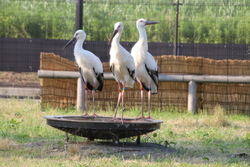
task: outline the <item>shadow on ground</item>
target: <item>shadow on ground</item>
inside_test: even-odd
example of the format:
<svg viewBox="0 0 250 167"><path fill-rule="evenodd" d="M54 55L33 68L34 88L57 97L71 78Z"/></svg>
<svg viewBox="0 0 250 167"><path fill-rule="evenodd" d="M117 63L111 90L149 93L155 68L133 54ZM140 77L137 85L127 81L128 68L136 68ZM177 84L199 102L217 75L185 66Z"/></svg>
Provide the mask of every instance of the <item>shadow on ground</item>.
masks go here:
<svg viewBox="0 0 250 167"><path fill-rule="evenodd" d="M48 155L53 156L64 155L69 156L78 155L81 157L106 157L115 156L120 157L124 159L136 159L145 157L152 159L163 159L170 154L174 153L176 150L173 148L154 143L144 143L138 144L131 142L122 142L118 144L114 144L113 142L92 142L88 141L80 142L71 142L65 143L61 142L52 142L39 142L29 143L22 146L28 148L41 149L45 149L48 151Z"/></svg>

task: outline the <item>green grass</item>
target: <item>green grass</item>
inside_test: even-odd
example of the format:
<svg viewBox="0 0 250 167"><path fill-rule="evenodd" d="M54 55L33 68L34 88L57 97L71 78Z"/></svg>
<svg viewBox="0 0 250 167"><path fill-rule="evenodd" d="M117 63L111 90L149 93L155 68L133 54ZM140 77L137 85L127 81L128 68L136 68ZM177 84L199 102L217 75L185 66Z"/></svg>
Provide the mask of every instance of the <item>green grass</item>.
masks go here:
<svg viewBox="0 0 250 167"><path fill-rule="evenodd" d="M119 21L123 22L125 27L121 40L129 42L135 42L138 38L138 33L134 22L140 18L145 18L149 20L155 20L161 23L153 26L148 26L147 30L149 42L174 42L176 9L172 2L176 1L154 0L136 0L132 1L122 0L107 0L103 1L89 0L84 5L84 13L83 28L87 34L87 40L94 41L108 41L113 31L114 24ZM223 0L187 0L180 6L179 19L179 43L223 43L250 44L250 22L249 20L250 12L249 8L250 0L231 0L227 1ZM38 0L34 1L28 0L14 0L12 1L0 0L0 4L2 8L0 12L0 37L61 39L69 39L73 36L75 23L75 2L68 0Z"/></svg>
<svg viewBox="0 0 250 167"><path fill-rule="evenodd" d="M195 115L190 114L172 109L171 111L166 110L160 111L156 110L152 111L151 116L156 119L164 121L160 129L141 137L141 142L151 142L164 145L168 142L170 147L176 149L176 152L156 158L149 154L142 158L135 155L131 158L124 159L122 154L107 155L99 150L92 149L85 152L79 148L82 142L86 142L85 138L70 136L70 140L77 141L77 143L69 146L65 151L64 137L64 133L51 127L46 125L46 121L43 117L47 115L77 115L81 114L73 108L71 109L55 109L49 108L41 111L39 103L27 99L20 101L16 99L10 100L0 100L0 166L52 166L90 166L159 166L231 166L235 167L250 166L250 156L241 158L240 157L232 158L232 154L245 153L250 154L250 117L242 115L225 115L223 109L219 107L215 108L214 115L210 115L205 112ZM134 117L138 116L139 110L135 109L131 109L124 112L126 117ZM109 116L113 115L112 111L98 111L98 115ZM130 139L123 139L122 142L133 141L131 137ZM30 146L37 143L43 143L42 145Z"/></svg>

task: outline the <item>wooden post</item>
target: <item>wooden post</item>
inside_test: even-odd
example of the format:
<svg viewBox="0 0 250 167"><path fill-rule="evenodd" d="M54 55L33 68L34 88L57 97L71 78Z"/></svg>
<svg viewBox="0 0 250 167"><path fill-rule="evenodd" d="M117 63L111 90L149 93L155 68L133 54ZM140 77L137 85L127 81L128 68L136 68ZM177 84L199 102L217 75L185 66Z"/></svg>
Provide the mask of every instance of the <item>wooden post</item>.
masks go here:
<svg viewBox="0 0 250 167"><path fill-rule="evenodd" d="M77 87L77 109L81 111L83 111L85 108L85 85L81 77L78 78Z"/></svg>
<svg viewBox="0 0 250 167"><path fill-rule="evenodd" d="M196 97L197 85L195 81L191 80L189 83L188 92L188 112L190 112L194 114L196 114L197 110L196 112Z"/></svg>

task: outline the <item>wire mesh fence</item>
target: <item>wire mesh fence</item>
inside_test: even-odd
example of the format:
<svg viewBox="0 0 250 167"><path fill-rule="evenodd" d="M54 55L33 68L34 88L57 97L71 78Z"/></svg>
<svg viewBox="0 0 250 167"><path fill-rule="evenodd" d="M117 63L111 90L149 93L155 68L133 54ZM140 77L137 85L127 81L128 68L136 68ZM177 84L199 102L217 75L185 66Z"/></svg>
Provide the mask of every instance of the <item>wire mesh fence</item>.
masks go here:
<svg viewBox="0 0 250 167"><path fill-rule="evenodd" d="M32 72L36 72L39 68L39 61L40 52L52 52L60 56L69 60L74 61L73 50L73 45L68 47L67 49L63 49L63 46L69 41L67 40L36 39L10 38L0 38L0 71ZM188 56L210 58L216 60L231 59L245 60L249 60L250 56L248 53L248 49L250 45L240 44L232 44L228 45L224 44L192 44L182 43L180 49L181 55ZM83 47L88 50L92 52L100 58L102 62L109 62L109 51L110 47L106 41L85 41ZM173 43L149 43L149 51L153 56L169 55L173 55ZM121 42L121 45L129 51L130 51L134 44L134 42ZM174 68L174 64L169 64L164 68ZM223 60L228 61L230 60Z"/></svg>

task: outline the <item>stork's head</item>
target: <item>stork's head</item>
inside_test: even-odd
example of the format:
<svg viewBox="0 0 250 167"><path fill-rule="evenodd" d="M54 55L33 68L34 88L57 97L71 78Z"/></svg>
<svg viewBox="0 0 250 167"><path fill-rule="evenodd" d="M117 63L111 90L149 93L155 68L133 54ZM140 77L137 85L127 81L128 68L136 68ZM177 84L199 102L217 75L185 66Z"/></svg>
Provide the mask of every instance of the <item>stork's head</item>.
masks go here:
<svg viewBox="0 0 250 167"><path fill-rule="evenodd" d="M157 24L160 22L154 21L149 21L145 19L141 18L142 19L137 20L137 23L136 21L137 28L142 27L146 27L148 25Z"/></svg>
<svg viewBox="0 0 250 167"><path fill-rule="evenodd" d="M64 49L72 43L80 39L85 40L86 38L86 32L85 34L84 30L77 30L74 35L73 38L62 48Z"/></svg>
<svg viewBox="0 0 250 167"><path fill-rule="evenodd" d="M114 30L111 38L108 44L110 44L112 41L114 37L118 32L121 33L122 33L122 32L124 28L124 26L122 22L117 22L114 26Z"/></svg>

